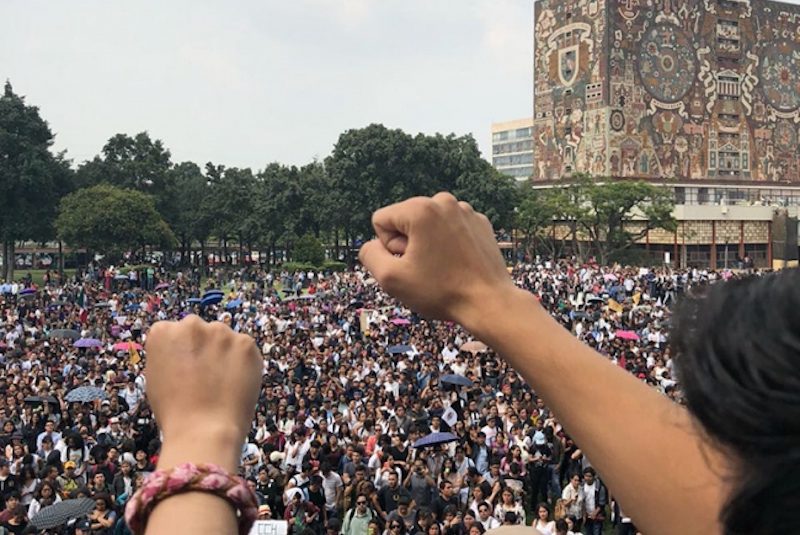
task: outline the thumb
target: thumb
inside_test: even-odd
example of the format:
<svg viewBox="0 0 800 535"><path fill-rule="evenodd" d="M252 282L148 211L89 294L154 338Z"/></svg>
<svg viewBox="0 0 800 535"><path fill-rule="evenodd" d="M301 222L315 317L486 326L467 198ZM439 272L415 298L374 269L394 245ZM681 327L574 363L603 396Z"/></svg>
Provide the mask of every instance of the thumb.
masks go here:
<svg viewBox="0 0 800 535"><path fill-rule="evenodd" d="M397 272L401 259L394 256L379 239L373 239L363 245L360 250L359 255L359 259L361 262L382 286L386 288L387 284L391 285L393 280L397 279Z"/></svg>

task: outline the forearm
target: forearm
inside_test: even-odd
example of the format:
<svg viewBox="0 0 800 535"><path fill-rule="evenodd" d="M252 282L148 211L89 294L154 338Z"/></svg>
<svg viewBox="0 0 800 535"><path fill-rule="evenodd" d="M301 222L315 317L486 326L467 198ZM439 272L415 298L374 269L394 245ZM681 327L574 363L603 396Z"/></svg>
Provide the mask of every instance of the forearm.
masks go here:
<svg viewBox="0 0 800 535"><path fill-rule="evenodd" d="M465 326L504 357L523 376L554 412L567 431L585 451L624 506L647 533L720 532L717 517L724 497L720 475L724 469L711 447L703 440L688 413L584 345L559 325L527 291L512 290L483 309L486 319L476 318Z"/></svg>

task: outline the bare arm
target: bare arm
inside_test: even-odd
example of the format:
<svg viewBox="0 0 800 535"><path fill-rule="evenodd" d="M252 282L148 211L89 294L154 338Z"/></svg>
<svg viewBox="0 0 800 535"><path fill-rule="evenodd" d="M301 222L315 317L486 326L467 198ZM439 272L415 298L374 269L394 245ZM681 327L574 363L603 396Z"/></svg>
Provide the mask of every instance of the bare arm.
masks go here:
<svg viewBox="0 0 800 535"><path fill-rule="evenodd" d="M649 535L684 533L720 533L719 514L726 490L720 475L725 473L725 460L697 433L689 414L579 342L548 315L531 294L512 286L489 220L449 194L438 194L432 198L416 198L379 210L372 216L377 238L362 246L360 259L385 289L424 316L459 322L503 356L537 391L592 460L611 489L636 522Z"/></svg>
<svg viewBox="0 0 800 535"><path fill-rule="evenodd" d="M689 532L718 533L720 528L716 517L724 497L720 475L725 467L720 458L700 436L686 410L671 402L580 342L558 324L538 303L532 295L521 290L513 290L497 300L489 322L478 317L468 328L497 351L518 371L554 411L566 429L589 456L608 485L645 532L655 534Z"/></svg>

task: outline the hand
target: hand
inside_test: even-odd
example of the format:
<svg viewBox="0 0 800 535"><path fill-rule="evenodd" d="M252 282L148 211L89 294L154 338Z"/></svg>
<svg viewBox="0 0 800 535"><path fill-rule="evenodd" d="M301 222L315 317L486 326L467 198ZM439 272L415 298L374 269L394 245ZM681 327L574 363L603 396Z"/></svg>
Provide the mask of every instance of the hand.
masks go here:
<svg viewBox="0 0 800 535"><path fill-rule="evenodd" d="M248 431L253 418L261 379L262 366L261 357L252 339L245 335L235 333L221 322L207 323L196 316L190 316L179 322L158 322L150 330L146 346L148 357L145 371L148 383L147 396L156 419L164 434L164 444L158 466L162 469L184 462L209 462L219 464L233 473L238 465L242 442Z"/></svg>
<svg viewBox="0 0 800 535"><path fill-rule="evenodd" d="M359 258L385 290L427 317L457 321L468 328L487 312L488 302L503 303L503 295L515 289L507 271L495 239L491 224L484 215L476 213L469 204L457 201L450 193L440 193L431 198L418 197L375 211L372 221L377 237L363 246Z"/></svg>

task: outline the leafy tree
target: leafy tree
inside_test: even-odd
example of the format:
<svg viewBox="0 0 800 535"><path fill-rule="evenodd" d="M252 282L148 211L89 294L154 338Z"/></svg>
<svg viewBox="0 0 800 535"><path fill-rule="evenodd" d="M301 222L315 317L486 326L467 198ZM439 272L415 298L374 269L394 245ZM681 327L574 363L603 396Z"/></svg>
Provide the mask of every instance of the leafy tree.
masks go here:
<svg viewBox="0 0 800 535"><path fill-rule="evenodd" d="M78 186L85 187L105 183L118 187L132 189L153 195L157 208L164 218L172 223L171 217L174 212L176 191L171 182L173 176L170 172L172 168L171 155L161 140L151 138L148 132L141 132L132 137L126 134L117 134L110 138L102 150L102 154L81 165L76 173Z"/></svg>
<svg viewBox="0 0 800 535"><path fill-rule="evenodd" d="M321 242L313 235L309 233L298 239L293 248L293 260L296 262L306 262L317 266L321 266L325 259L325 251Z"/></svg>
<svg viewBox="0 0 800 535"><path fill-rule="evenodd" d="M41 118L37 107L26 105L23 97L15 94L10 83L6 82L3 94L0 98L0 239L3 245L3 272L0 277L13 280L15 240L32 239L42 241L52 237L56 207L60 197L72 188L72 178L68 163L62 155L54 155L49 151L54 137L47 123Z"/></svg>
<svg viewBox="0 0 800 535"><path fill-rule="evenodd" d="M537 243L547 250L550 256L558 256L557 242L551 239L551 233L554 223L564 221L564 209L568 204L568 192L563 188L533 189L525 186L520 193L519 203L515 212L515 221L514 226L521 234L522 245L527 256L531 257L535 254Z"/></svg>
<svg viewBox="0 0 800 535"><path fill-rule="evenodd" d="M202 171L197 165L191 162L182 162L169 171L172 176L169 182L174 190L174 208L170 213L170 226L174 231L181 247L182 258L190 248L195 241L201 243L201 249L211 234L212 219L205 207L209 201L210 188Z"/></svg>
<svg viewBox="0 0 800 535"><path fill-rule="evenodd" d="M673 216L674 200L672 193L669 189L641 181L603 181L595 180L585 175L576 176L576 184L580 192L580 199L583 210L577 217L578 228L586 234L593 251L602 265L614 260L615 256L623 253L639 240L643 238L649 230L659 228L674 231L677 225ZM638 230L632 231L629 224L632 220L640 224Z"/></svg>
<svg viewBox="0 0 800 535"><path fill-rule="evenodd" d="M65 241L68 245L111 254L146 246L171 247L175 242L175 237L170 228L157 211L152 197L134 190L102 184L73 192L62 199L56 224L59 238Z"/></svg>
<svg viewBox="0 0 800 535"><path fill-rule="evenodd" d="M400 130L391 130L378 123L359 129L349 130L341 135L325 165L330 177L332 215L330 220L334 227L342 229L351 242L372 234L370 220L372 212L378 208L413 196L431 195L439 191L450 191L472 204L478 210L485 212L497 227L510 227L517 192L512 180L499 174L482 158L476 142L471 136L440 135L428 136L422 134L412 137Z"/></svg>

